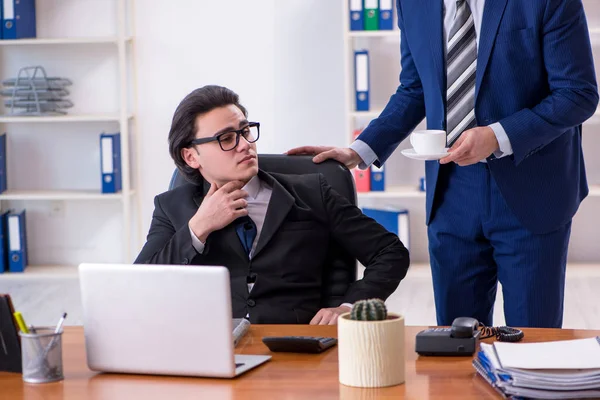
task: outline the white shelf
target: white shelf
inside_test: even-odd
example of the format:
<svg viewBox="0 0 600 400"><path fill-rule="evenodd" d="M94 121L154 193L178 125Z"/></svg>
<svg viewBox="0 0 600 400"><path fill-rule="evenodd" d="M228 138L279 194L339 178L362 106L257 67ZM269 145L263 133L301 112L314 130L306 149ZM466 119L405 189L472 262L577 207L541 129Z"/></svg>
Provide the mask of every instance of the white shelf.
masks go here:
<svg viewBox="0 0 600 400"><path fill-rule="evenodd" d="M392 186L384 191L360 192L356 193L359 200L368 199L390 199L413 198L425 198L425 192L421 191L415 186Z"/></svg>
<svg viewBox="0 0 600 400"><path fill-rule="evenodd" d="M120 200L124 197L122 193L110 194L102 194L101 192L92 190L8 190L0 194L0 200ZM129 191L130 195L134 195L135 191Z"/></svg>
<svg viewBox="0 0 600 400"><path fill-rule="evenodd" d="M349 112L349 115L356 118L376 118L380 115L383 110L384 109L376 109L378 110L366 111L353 111Z"/></svg>
<svg viewBox="0 0 600 400"><path fill-rule="evenodd" d="M0 115L0 123L50 123L81 122L119 122L120 118L119 114L82 114L46 116L24 116ZM129 114L127 119L132 119L134 114Z"/></svg>
<svg viewBox="0 0 600 400"><path fill-rule="evenodd" d="M63 38L36 38L28 39L6 40L0 40L0 46L36 45L59 45L66 44L64 45L79 44L119 44L119 38L115 36L110 36L108 37L85 37ZM123 40L126 42L130 42L133 38L127 37Z"/></svg>
<svg viewBox="0 0 600 400"><path fill-rule="evenodd" d="M78 279L78 266L72 265L28 265L24 272L8 272L0 273L0 280L26 280L49 279Z"/></svg>
<svg viewBox="0 0 600 400"><path fill-rule="evenodd" d="M400 32L397 28L393 30L386 30L364 31L351 31L347 34L351 37L400 37Z"/></svg>

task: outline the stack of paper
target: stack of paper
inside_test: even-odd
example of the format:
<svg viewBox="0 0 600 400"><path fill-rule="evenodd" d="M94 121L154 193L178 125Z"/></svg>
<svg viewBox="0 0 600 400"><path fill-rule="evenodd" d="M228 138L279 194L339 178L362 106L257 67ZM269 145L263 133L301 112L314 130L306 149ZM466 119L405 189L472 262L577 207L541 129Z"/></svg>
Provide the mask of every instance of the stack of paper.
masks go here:
<svg viewBox="0 0 600 400"><path fill-rule="evenodd" d="M496 342L492 344L481 343L481 349L473 363L477 372L505 398L565 399L586 398L600 398L600 337L595 338L527 344Z"/></svg>

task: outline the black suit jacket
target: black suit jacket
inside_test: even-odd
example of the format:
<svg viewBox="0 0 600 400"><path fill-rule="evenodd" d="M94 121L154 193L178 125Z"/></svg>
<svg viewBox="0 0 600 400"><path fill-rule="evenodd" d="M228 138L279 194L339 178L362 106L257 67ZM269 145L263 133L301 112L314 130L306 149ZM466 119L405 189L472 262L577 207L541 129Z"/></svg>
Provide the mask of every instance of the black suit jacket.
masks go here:
<svg viewBox="0 0 600 400"><path fill-rule="evenodd" d="M202 202L208 188L187 183L155 197L154 213L146 244L134 263L209 265L225 265L230 271L233 317L240 318L249 313L251 323L308 323L322 306L323 277L330 248L336 242L357 258L366 268L364 278L353 283L340 303L352 303L358 300L377 297L385 300L397 287L406 274L409 264L409 254L396 235L389 232L332 189L320 174L295 175L271 174L260 171L258 177L272 187L272 194L261 233L251 261L248 259L232 224L209 235L203 253L199 254L193 247L188 223ZM247 276L252 272L257 278L250 294L247 288Z"/></svg>

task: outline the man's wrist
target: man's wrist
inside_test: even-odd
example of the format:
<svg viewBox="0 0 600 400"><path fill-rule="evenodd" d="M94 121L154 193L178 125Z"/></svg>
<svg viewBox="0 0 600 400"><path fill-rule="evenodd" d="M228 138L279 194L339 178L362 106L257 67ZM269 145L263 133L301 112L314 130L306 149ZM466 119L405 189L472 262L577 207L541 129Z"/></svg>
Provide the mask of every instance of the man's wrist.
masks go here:
<svg viewBox="0 0 600 400"><path fill-rule="evenodd" d="M203 224L195 223L194 222L193 217L189 222L189 226L195 236L203 243L205 243L209 234L213 231L203 226Z"/></svg>

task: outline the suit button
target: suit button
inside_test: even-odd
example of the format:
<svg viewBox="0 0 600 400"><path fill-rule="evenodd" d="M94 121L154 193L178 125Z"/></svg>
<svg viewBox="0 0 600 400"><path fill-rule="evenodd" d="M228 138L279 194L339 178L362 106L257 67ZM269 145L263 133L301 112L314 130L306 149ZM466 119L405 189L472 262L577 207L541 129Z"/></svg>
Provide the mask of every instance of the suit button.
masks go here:
<svg viewBox="0 0 600 400"><path fill-rule="evenodd" d="M255 300L251 299L248 299L247 301L247 305L250 307L254 307L256 304Z"/></svg>
<svg viewBox="0 0 600 400"><path fill-rule="evenodd" d="M182 262L182 264L186 265L189 264L189 260L188 258L184 258Z"/></svg>

